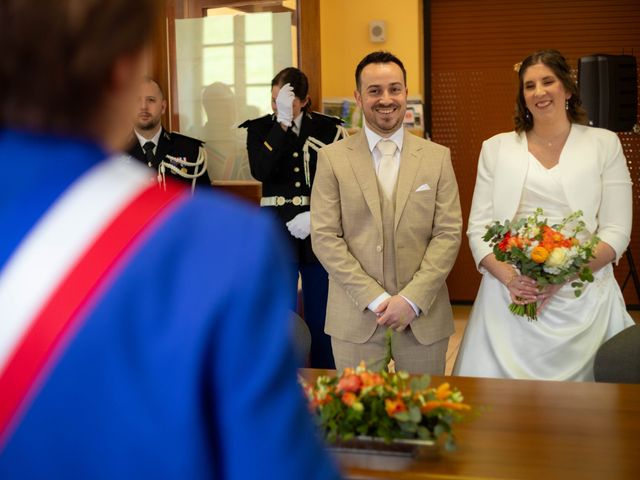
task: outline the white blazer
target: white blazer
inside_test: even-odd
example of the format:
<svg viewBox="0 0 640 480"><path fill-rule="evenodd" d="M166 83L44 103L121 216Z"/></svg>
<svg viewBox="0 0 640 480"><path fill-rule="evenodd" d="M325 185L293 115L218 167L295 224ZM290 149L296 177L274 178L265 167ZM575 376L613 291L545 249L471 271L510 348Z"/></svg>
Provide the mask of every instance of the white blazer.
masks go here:
<svg viewBox="0 0 640 480"><path fill-rule="evenodd" d="M572 211L582 210L586 228L612 247L616 253L617 262L629 244L632 219L632 184L627 165L618 136L609 130L573 124L557 165L561 174L563 189ZM483 142L479 162L467 233L472 253L477 266L484 257L493 251L482 238L486 231L486 226L495 221L512 220L518 208L528 167L528 147L526 135L510 132L499 134Z"/></svg>

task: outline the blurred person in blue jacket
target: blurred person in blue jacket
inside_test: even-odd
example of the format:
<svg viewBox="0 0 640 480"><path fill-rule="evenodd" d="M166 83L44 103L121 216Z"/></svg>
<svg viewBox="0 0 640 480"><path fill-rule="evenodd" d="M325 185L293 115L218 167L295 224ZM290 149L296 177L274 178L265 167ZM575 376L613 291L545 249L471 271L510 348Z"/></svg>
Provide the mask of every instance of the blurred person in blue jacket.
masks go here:
<svg viewBox="0 0 640 480"><path fill-rule="evenodd" d="M288 299L281 286L295 282L278 229L267 217L208 190L191 195L186 185L168 180L166 193L158 189L145 165L123 161L120 153L130 135L130 120L146 58L155 12L153 0L3 0L0 4L0 89L0 163L13 174L0 177L0 375L0 479L66 478L99 479L123 478L330 479L339 477L316 434L296 379L295 356L289 333Z"/></svg>

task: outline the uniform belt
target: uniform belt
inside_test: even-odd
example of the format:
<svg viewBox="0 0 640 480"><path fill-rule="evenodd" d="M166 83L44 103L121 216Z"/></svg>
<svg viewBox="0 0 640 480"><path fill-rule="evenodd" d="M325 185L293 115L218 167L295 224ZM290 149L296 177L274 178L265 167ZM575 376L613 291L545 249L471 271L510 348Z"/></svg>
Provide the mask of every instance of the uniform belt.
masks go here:
<svg viewBox="0 0 640 480"><path fill-rule="evenodd" d="M260 207L268 206L277 207L282 206L286 204L292 204L296 206L305 206L310 205L310 196L295 196L289 199L288 199L283 196L271 196L269 197L262 197L260 201Z"/></svg>

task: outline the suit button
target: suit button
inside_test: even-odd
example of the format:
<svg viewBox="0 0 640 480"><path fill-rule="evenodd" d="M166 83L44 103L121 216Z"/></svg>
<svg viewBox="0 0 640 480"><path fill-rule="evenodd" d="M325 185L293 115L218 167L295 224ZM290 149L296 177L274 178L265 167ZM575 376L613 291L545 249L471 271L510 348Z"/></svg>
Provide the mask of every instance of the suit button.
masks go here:
<svg viewBox="0 0 640 480"><path fill-rule="evenodd" d="M300 171L300 168L298 167L294 167L293 171L294 170L295 173L296 171L296 173Z"/></svg>
<svg viewBox="0 0 640 480"><path fill-rule="evenodd" d="M380 245L376 246L376 250L377 252L381 252L382 251L382 247L383 246Z"/></svg>
<svg viewBox="0 0 640 480"><path fill-rule="evenodd" d="M294 152L293 154L293 158L298 158L299 155L298 152Z"/></svg>
<svg viewBox="0 0 640 480"><path fill-rule="evenodd" d="M298 188L302 185L301 184L300 182L295 182L295 184L294 184L296 188Z"/></svg>

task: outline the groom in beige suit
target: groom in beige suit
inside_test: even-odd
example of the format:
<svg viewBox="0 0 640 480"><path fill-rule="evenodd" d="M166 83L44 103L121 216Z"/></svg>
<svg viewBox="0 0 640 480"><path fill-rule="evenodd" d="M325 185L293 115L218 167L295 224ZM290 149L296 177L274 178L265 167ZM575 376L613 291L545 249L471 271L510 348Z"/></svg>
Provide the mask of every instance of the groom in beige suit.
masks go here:
<svg viewBox="0 0 640 480"><path fill-rule="evenodd" d="M448 338L453 332L452 313L445 281L453 265L459 249L462 223L457 185L451 162L449 149L413 135L402 128L407 102L406 72L401 60L387 52L372 52L357 65L355 98L365 117L365 127L357 134L320 150L311 200L312 243L314 251L329 274L329 291L325 330L332 338L332 346L337 368L353 367L363 360L374 369L381 368L386 354L385 331L393 328L392 351L396 367L415 373L444 374Z"/></svg>

